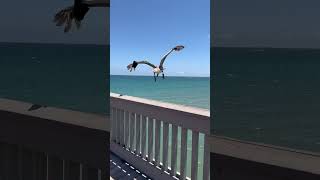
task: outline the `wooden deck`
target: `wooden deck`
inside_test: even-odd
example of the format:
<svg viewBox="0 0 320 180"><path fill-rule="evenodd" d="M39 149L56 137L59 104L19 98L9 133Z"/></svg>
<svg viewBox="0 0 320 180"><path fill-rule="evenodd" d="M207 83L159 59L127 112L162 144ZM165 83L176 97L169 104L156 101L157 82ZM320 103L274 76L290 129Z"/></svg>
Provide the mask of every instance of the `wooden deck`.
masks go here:
<svg viewBox="0 0 320 180"><path fill-rule="evenodd" d="M132 179L141 180L151 180L150 178L145 175L145 174L128 163L119 157L114 154L115 153L110 153L110 179L119 180L134 180Z"/></svg>

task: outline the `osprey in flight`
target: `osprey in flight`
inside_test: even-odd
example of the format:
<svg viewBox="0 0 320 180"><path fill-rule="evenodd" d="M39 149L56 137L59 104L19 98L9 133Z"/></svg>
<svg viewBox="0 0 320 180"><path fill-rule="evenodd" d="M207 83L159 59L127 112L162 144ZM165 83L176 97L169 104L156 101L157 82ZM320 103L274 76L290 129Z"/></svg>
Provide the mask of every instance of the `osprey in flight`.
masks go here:
<svg viewBox="0 0 320 180"><path fill-rule="evenodd" d="M132 69L135 70L135 69L138 65L139 64L145 64L150 66L153 68L154 78L155 82L156 80L156 78L160 75L158 74L162 73L162 77L164 80L165 76L164 73L164 69L163 65L165 60L169 54L170 54L174 51L179 51L183 49L185 47L181 45L178 45L173 48L167 53L166 53L160 61L159 67L147 61L133 61L133 63L128 65L127 68L131 73Z"/></svg>

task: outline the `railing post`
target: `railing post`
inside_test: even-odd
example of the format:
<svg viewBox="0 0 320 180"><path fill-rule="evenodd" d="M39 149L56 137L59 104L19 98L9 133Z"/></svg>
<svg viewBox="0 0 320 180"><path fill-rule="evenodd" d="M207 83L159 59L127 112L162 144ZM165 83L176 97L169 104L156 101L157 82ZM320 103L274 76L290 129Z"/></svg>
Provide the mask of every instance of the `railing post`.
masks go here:
<svg viewBox="0 0 320 180"><path fill-rule="evenodd" d="M204 134L204 151L203 168L203 180L209 180L210 178L210 144L209 139L207 134Z"/></svg>
<svg viewBox="0 0 320 180"><path fill-rule="evenodd" d="M117 111L116 115L116 119L117 123L116 121L117 126L116 137L116 143L120 143L120 135L121 131L120 124L120 110L118 109L116 109L116 113Z"/></svg>
<svg viewBox="0 0 320 180"><path fill-rule="evenodd" d="M116 123L116 110L115 108L111 108L111 112L110 116L111 114L110 120L111 118L111 141L115 141L116 139L116 132L117 128Z"/></svg>
<svg viewBox="0 0 320 180"><path fill-rule="evenodd" d="M130 113L127 111L125 111L125 144L124 142L126 149L129 147L129 136L130 138L129 129L129 119Z"/></svg>
<svg viewBox="0 0 320 180"><path fill-rule="evenodd" d="M172 143L171 160L171 176L176 176L177 156L177 141L178 141L177 137L177 133L178 127L174 125L172 125Z"/></svg>
<svg viewBox="0 0 320 180"><path fill-rule="evenodd" d="M135 150L134 145L135 133L135 129L136 131L135 126L136 122L135 118L135 114L131 112L130 115L130 149L133 153Z"/></svg>
<svg viewBox="0 0 320 180"><path fill-rule="evenodd" d="M155 132L155 156L156 166L160 166L160 150L159 152L160 148L160 135L161 121L157 119L154 121L156 121Z"/></svg>
<svg viewBox="0 0 320 180"><path fill-rule="evenodd" d="M198 171L198 157L199 141L199 132L195 131L192 131L192 152L191 169L191 178L192 180L196 180L197 179Z"/></svg>
<svg viewBox="0 0 320 180"><path fill-rule="evenodd" d="M125 118L124 114L124 110L120 110L120 145L123 146L124 144L124 136L125 138L124 133L124 129L125 131L124 126L124 116Z"/></svg>
<svg viewBox="0 0 320 180"><path fill-rule="evenodd" d="M166 171L168 170L168 140L169 128L169 124L166 122L164 122L163 125L163 170Z"/></svg>
<svg viewBox="0 0 320 180"><path fill-rule="evenodd" d="M181 180L185 180L186 178L186 171L187 165L186 167L187 157L187 129L183 128L181 128L181 151L180 172L180 178Z"/></svg>
<svg viewBox="0 0 320 180"><path fill-rule="evenodd" d="M63 179L63 164L62 160L59 159L54 157L49 157L48 162L48 180L54 180Z"/></svg>
<svg viewBox="0 0 320 180"><path fill-rule="evenodd" d="M153 133L154 135L153 130L153 123L154 119L149 117L148 120L148 161L151 162L153 161L153 138L154 136Z"/></svg>
<svg viewBox="0 0 320 180"><path fill-rule="evenodd" d="M146 129L147 131L146 124L147 118L146 116L142 116L142 139L141 137L142 141L142 158L146 159Z"/></svg>
<svg viewBox="0 0 320 180"><path fill-rule="evenodd" d="M141 115L137 114L136 115L136 154L139 155L140 155L141 151L140 135L140 131L141 127L140 129L141 119Z"/></svg>

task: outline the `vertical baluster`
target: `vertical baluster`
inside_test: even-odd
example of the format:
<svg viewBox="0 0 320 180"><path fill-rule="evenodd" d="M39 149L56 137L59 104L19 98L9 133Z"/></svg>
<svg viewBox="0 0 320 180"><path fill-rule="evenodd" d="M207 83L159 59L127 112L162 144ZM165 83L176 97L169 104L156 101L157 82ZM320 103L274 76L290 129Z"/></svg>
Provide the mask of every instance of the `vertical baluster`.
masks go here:
<svg viewBox="0 0 320 180"><path fill-rule="evenodd" d="M145 160L146 158L146 129L147 131L146 124L147 118L146 116L142 116L142 139L141 137L142 141L142 148L141 146L142 150L142 156Z"/></svg>
<svg viewBox="0 0 320 180"><path fill-rule="evenodd" d="M17 146L3 143L0 148L0 157L0 162L2 165L0 171L0 180L3 176L3 179L7 179L9 180L18 178L17 171L16 171L18 168L17 158L18 152ZM29 163L30 167L31 165L30 170L32 171L32 163ZM31 172L31 176L27 178L32 178L32 174ZM1 151L2 148L2 152Z"/></svg>
<svg viewBox="0 0 320 180"><path fill-rule="evenodd" d="M174 125L172 125L172 143L171 160L171 176L176 176L177 156L177 133L178 127Z"/></svg>
<svg viewBox="0 0 320 180"><path fill-rule="evenodd" d="M150 118L149 116L148 121L148 161L151 162L153 161L153 136L154 138L153 133L153 118Z"/></svg>
<svg viewBox="0 0 320 180"><path fill-rule="evenodd" d="M140 155L141 151L140 146L140 127L141 119L141 115L136 114L136 154L139 155Z"/></svg>
<svg viewBox="0 0 320 180"><path fill-rule="evenodd" d="M84 174L84 171L83 164L80 163L79 170L79 176L80 176L79 180L84 180L84 176L83 178Z"/></svg>
<svg viewBox="0 0 320 180"><path fill-rule="evenodd" d="M208 135L205 134L204 137L204 149L203 170L203 180L208 180L211 178L209 177L210 171L210 146L209 142Z"/></svg>
<svg viewBox="0 0 320 180"><path fill-rule="evenodd" d="M38 153L38 163L37 161L38 166L38 170L37 175L39 180L42 180L46 178L47 163L47 159L46 154L42 153Z"/></svg>
<svg viewBox="0 0 320 180"><path fill-rule="evenodd" d="M96 180L102 180L102 173L101 169L98 169L98 179Z"/></svg>
<svg viewBox="0 0 320 180"><path fill-rule="evenodd" d="M120 143L120 135L121 131L120 126L120 110L118 109L116 109L116 119L117 123L116 121L117 127L116 142L119 143Z"/></svg>
<svg viewBox="0 0 320 180"><path fill-rule="evenodd" d="M114 124L113 123L113 108L111 108L110 113L110 127L111 125L110 132L110 141L114 140L113 139L113 132L114 134L113 128Z"/></svg>
<svg viewBox="0 0 320 180"><path fill-rule="evenodd" d="M130 113L130 149L132 152L136 149L134 149L134 144L135 130L136 130L135 125L135 120L136 122L135 118L135 114L134 113Z"/></svg>
<svg viewBox="0 0 320 180"><path fill-rule="evenodd" d="M118 129L119 131L118 124L118 120L117 122L118 117L117 114L118 116L117 109L115 108L113 108L114 116L114 120L113 118L114 124L114 141L117 142L117 136L119 132Z"/></svg>
<svg viewBox="0 0 320 180"><path fill-rule="evenodd" d="M115 116L114 109L115 108L111 108L110 118L111 122L111 141L115 140L115 133L116 129L115 126L116 128L115 123L115 119L114 121L116 114Z"/></svg>
<svg viewBox="0 0 320 180"><path fill-rule="evenodd" d="M160 166L160 135L161 121L156 119L155 122L156 120L155 133L155 159L156 163L155 161L156 166Z"/></svg>
<svg viewBox="0 0 320 180"><path fill-rule="evenodd" d="M120 110L120 145L122 145L123 147L124 143L124 110Z"/></svg>
<svg viewBox="0 0 320 180"><path fill-rule="evenodd" d="M31 154L32 162L31 166L32 170L32 176L34 180L37 180L37 169L38 171L37 166L37 158L38 160L37 155L38 154L34 151L32 151L32 156Z"/></svg>
<svg viewBox="0 0 320 180"><path fill-rule="evenodd" d="M166 122L164 122L163 125L163 170L166 171L168 170L168 140L169 128L169 124Z"/></svg>
<svg viewBox="0 0 320 180"><path fill-rule="evenodd" d="M127 110L125 113L125 147L128 148L129 146L129 136L130 138L129 133L129 118L130 114Z"/></svg>
<svg viewBox="0 0 320 180"><path fill-rule="evenodd" d="M59 159L54 157L49 157L48 166L48 180L54 180L63 179L63 164L62 160Z"/></svg>
<svg viewBox="0 0 320 180"><path fill-rule="evenodd" d="M191 170L191 178L192 180L196 180L197 179L198 169L198 157L199 141L199 132L193 131L192 132L192 153Z"/></svg>
<svg viewBox="0 0 320 180"><path fill-rule="evenodd" d="M186 178L186 169L187 165L186 167L187 157L187 129L183 128L181 128L181 157L180 161L181 159L180 166L180 178L181 180L185 180Z"/></svg>
<svg viewBox="0 0 320 180"><path fill-rule="evenodd" d="M17 161L18 167L17 171L18 175L19 178L17 179L22 180L23 180L23 148L22 146L18 146ZM0 168L1 170L1 166Z"/></svg>
<svg viewBox="0 0 320 180"><path fill-rule="evenodd" d="M104 169L101 169L99 175L98 180L106 180L110 178L110 170L105 169L107 168L102 168Z"/></svg>
<svg viewBox="0 0 320 180"><path fill-rule="evenodd" d="M0 160L1 158L0 165L0 177L1 179L5 179L6 171L6 165L5 160L4 160L6 155L5 150L5 144L1 142L0 143Z"/></svg>
<svg viewBox="0 0 320 180"><path fill-rule="evenodd" d="M82 168L82 180L98 180L98 171L99 173L98 169L92 168L87 167L89 166L83 165Z"/></svg>
<svg viewBox="0 0 320 180"><path fill-rule="evenodd" d="M126 133L127 135L126 131L127 127L125 126L127 126L126 121L127 115L126 117L126 112L127 111L123 110L123 144L122 144L125 148L126 146L126 135L127 137Z"/></svg>
<svg viewBox="0 0 320 180"><path fill-rule="evenodd" d="M32 155L32 151L28 150L30 149L23 148L22 155L22 173L23 179L31 179L35 178L33 176L33 165L32 160L33 162Z"/></svg>

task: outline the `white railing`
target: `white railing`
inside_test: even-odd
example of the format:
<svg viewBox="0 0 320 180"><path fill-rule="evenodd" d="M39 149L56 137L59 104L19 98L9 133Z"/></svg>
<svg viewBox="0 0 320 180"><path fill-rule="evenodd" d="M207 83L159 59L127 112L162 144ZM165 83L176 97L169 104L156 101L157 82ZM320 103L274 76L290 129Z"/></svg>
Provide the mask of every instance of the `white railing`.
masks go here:
<svg viewBox="0 0 320 180"><path fill-rule="evenodd" d="M210 112L207 110L185 106L134 97L110 93L111 115L111 150L126 161L142 171L150 177L154 179L190 179L194 180L200 179L209 180L209 170L210 148L207 143L210 130ZM191 167L187 170L188 146L188 141L192 137L191 154ZM202 144L199 143L200 133L203 138ZM191 172L191 177L187 177L187 172ZM202 171L202 177L199 178L199 171ZM192 133L192 136L188 136L188 131ZM199 160L204 164L199 168L200 165ZM201 149L203 153L198 154ZM180 160L178 163L178 157L180 155ZM168 137L171 131L171 138Z"/></svg>

